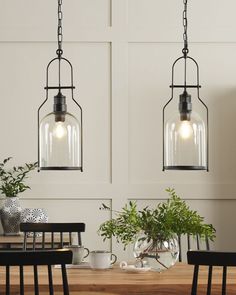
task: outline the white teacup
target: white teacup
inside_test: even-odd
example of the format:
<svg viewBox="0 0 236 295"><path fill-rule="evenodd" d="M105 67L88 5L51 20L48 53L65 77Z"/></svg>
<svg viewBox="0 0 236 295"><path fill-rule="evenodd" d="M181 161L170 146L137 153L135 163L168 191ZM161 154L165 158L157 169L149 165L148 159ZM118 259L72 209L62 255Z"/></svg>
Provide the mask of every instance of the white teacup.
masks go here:
<svg viewBox="0 0 236 295"><path fill-rule="evenodd" d="M86 258L89 254L89 249L84 247L85 246L75 245L71 245L63 247L70 250L71 250L73 254L72 263L73 264L80 264L82 263L84 258ZM88 251L87 252L84 256L84 251Z"/></svg>
<svg viewBox="0 0 236 295"><path fill-rule="evenodd" d="M98 251L91 251L89 256L90 258L90 265L92 269L107 269L111 267L111 265L115 263L117 259L117 257L116 255L111 253L108 251L96 250Z"/></svg>

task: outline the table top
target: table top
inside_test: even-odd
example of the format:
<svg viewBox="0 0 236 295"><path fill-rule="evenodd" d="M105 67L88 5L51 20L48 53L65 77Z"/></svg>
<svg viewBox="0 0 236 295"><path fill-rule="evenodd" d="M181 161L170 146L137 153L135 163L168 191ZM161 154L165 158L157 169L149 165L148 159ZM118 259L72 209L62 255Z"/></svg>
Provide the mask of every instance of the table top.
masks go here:
<svg viewBox="0 0 236 295"><path fill-rule="evenodd" d="M171 295L187 295L191 294L192 276L194 267L183 263L178 263L170 269L161 273L154 272L150 271L145 273L128 273L116 266L111 269L107 270L75 269L68 268L67 270L70 292L72 295L79 291L91 291L103 293L103 294L110 293L122 295L158 295L158 294L162 295L166 294ZM221 294L222 268L215 267L213 271L213 295ZM228 272L227 287L227 295L235 294L236 286L236 268L229 268ZM207 281L207 267L200 267L199 280L199 295L206 294L205 289ZM26 290L33 291L33 271L32 267L25 267L25 278ZM40 268L39 273L40 290L44 291L48 290L47 285L48 281L46 269ZM11 287L16 290L19 283L18 268L13 268L11 272ZM53 271L55 289L60 291L61 281L61 270L56 267ZM0 288L5 283L3 273L4 269L0 269Z"/></svg>

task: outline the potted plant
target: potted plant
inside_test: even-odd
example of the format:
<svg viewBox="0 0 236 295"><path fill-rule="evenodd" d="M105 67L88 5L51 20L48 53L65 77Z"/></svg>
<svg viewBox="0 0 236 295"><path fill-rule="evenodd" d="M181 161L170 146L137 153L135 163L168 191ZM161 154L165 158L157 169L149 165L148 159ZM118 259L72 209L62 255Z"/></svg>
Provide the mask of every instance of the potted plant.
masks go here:
<svg viewBox="0 0 236 295"><path fill-rule="evenodd" d="M177 261L179 250L177 237L184 234L197 235L201 238L207 237L210 241L215 239L215 228L210 224L204 223L204 218L199 215L196 211L191 210L184 200L177 196L174 189L167 189L169 196L168 200L160 203L153 209L146 207L138 211L136 202L131 201L123 207L121 211L113 211L116 216L100 225L98 232L105 240L115 237L118 243L121 242L126 249L127 244L134 243L134 257L147 260L152 267L158 270L167 269ZM111 209L103 204L102 209Z"/></svg>
<svg viewBox="0 0 236 295"><path fill-rule="evenodd" d="M6 168L6 166L12 158L11 157L4 159L0 165L0 192L6 197L0 212L3 229L5 235L15 235L19 234L19 226L20 222L21 208L18 195L26 190L31 188L25 184L25 179L27 179L29 173L37 167L37 162L27 164L20 166L14 166L11 168Z"/></svg>

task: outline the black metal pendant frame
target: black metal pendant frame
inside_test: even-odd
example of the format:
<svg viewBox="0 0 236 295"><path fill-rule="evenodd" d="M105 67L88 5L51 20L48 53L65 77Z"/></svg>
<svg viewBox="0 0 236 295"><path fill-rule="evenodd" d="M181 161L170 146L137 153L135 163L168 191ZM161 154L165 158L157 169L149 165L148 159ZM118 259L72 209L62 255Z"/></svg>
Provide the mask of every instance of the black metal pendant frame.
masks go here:
<svg viewBox="0 0 236 295"><path fill-rule="evenodd" d="M189 56L183 51L184 55L180 57L175 60L172 66L172 82L170 86L171 90L171 97L164 106L163 109L163 125L163 131L162 129L163 135L163 171L168 170L195 170L197 171L202 170L209 171L209 119L208 108L206 104L204 103L200 97L199 90L202 87L199 83L199 66L195 59ZM197 90L197 97L198 99L205 108L206 110L206 120L207 136L206 141L207 139L207 157L206 166L165 166L165 141L164 143L165 135L164 136L165 128L165 110L168 104L173 100L174 96L174 88L182 88L185 90L188 88L196 88ZM185 77L186 75L186 64L188 59L192 61L196 65L197 75L197 83L194 85L190 85L186 84L186 79L184 84L182 85L178 85L174 84L174 70L176 65L179 61L184 60L185 66Z"/></svg>
<svg viewBox="0 0 236 295"><path fill-rule="evenodd" d="M79 103L75 100L74 95L74 91L75 87L73 84L73 67L70 61L67 59L61 56L62 52L62 50L57 50L58 57L52 59L48 64L46 70L46 87L44 88L46 91L46 98L40 106L39 105L38 112L38 171L43 170L79 170L83 173L83 116L82 118L83 113L82 108ZM49 90L53 90L54 89L58 89L59 91L62 89L71 89L71 97L72 99L79 109L80 115L80 128L81 126L80 135L80 152L81 166L76 167L60 166L55 166L41 167L40 164L40 111L45 103L47 102L49 95ZM71 83L68 87L68 85L62 86L61 87L60 82L58 86L49 86L48 82L49 78L49 69L51 64L56 61L58 61L59 65L59 82L60 80L60 73L61 61L63 61L67 63L70 67L71 79Z"/></svg>

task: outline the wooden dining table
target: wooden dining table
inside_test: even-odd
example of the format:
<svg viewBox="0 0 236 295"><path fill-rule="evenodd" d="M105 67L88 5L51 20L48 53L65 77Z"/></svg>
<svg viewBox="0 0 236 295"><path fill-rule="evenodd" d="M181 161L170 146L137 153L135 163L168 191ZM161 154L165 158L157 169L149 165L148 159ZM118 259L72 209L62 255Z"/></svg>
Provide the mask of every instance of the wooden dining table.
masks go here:
<svg viewBox="0 0 236 295"><path fill-rule="evenodd" d="M123 295L176 295L191 295L191 290L193 267L184 263L178 263L169 269L160 273L151 271L143 273L130 273L123 270L117 265L111 269L105 270L93 270L89 268L85 269L69 268L67 270L70 292L71 295L79 294L83 291L89 291L98 292L104 294L109 293ZM228 272L227 287L227 295L236 294L236 268L229 268ZM222 269L216 266L213 271L213 294L217 295L221 293L221 281ZM25 291L29 291L33 292L33 268L26 266L24 273ZM206 294L207 274L207 267L200 267L199 286L199 295ZM11 294L19 294L19 285L18 268L13 267L11 274ZM48 290L48 286L47 269L40 267L39 272L39 279L40 291L45 292ZM56 292L61 290L61 268L53 268L53 279ZM3 273L5 269L0 269L0 294L5 282Z"/></svg>

